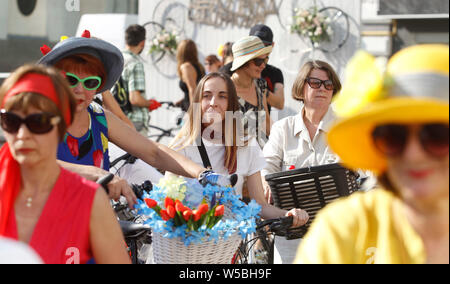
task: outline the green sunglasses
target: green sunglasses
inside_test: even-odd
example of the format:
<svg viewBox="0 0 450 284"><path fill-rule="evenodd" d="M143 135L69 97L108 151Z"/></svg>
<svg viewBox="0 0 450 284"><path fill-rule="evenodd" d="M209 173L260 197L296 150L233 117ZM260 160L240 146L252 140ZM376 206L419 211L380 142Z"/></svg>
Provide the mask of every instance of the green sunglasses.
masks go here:
<svg viewBox="0 0 450 284"><path fill-rule="evenodd" d="M72 73L67 72L66 74L66 78L71 88L75 88L78 84L80 81L85 89L90 91L98 89L100 87L102 80L100 77L96 76L92 76L81 79L79 77Z"/></svg>

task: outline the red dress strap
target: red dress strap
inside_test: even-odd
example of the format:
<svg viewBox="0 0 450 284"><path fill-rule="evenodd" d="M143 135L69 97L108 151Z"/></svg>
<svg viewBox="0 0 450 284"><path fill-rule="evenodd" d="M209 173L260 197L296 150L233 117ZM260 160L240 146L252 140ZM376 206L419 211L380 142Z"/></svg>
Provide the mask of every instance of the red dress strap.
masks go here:
<svg viewBox="0 0 450 284"><path fill-rule="evenodd" d="M83 178L78 175L61 168L61 173L46 203L33 232L29 245L38 253L45 263L58 264L62 264L87 263L92 257L92 252L90 244L90 217L94 198L99 185ZM7 231L7 236L14 239L18 239L15 214L10 214Z"/></svg>

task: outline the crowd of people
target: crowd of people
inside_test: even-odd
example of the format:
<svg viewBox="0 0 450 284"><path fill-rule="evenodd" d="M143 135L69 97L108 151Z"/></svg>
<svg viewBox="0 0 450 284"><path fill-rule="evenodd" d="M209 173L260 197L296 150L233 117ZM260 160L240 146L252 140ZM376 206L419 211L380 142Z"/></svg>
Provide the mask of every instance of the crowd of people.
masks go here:
<svg viewBox="0 0 450 284"><path fill-rule="evenodd" d="M275 238L276 263L448 263L449 116L448 46L436 44L412 46L400 51L389 60L385 71L381 72L370 55L357 54L349 63L346 83L342 84L334 68L325 61L313 60L303 63L292 87L292 98L301 102L298 114L273 122L270 115L272 107L283 110L285 104L283 70L268 64L274 44L272 31L267 25L257 25L250 29L249 35L221 46L219 55L208 55L202 64L195 42L189 38L180 42L177 51L177 73L183 98L174 104L186 112L184 125L168 147L147 138L149 113L160 107L159 98L146 89L146 76L140 55L145 48L146 30L137 24L126 29L126 48L122 52L108 42L93 37L86 31L83 36L66 39L51 49L46 46L36 65L25 65L14 71L0 88L1 113L0 122L7 141L0 151L0 236L28 244L38 255L30 254L30 262L68 263L68 249L78 248L79 263L130 263L123 237L109 202L124 196L131 209L137 201L128 181L116 175L110 183L108 195L94 182L110 171L109 141L138 158L150 167L166 173L234 186L237 194L253 199L262 206L261 218L293 217L293 227L305 226L310 216L303 208L281 209L273 205L270 188L265 179L266 175L291 169L330 164L339 162L355 171L368 171L377 177L382 188L356 194L332 204L321 210L304 239L290 240ZM132 108L124 114L109 90L120 80L124 85ZM363 61L374 65L362 67L379 75L377 88L367 83L357 67ZM92 101L97 94L102 94L101 104Z"/></svg>

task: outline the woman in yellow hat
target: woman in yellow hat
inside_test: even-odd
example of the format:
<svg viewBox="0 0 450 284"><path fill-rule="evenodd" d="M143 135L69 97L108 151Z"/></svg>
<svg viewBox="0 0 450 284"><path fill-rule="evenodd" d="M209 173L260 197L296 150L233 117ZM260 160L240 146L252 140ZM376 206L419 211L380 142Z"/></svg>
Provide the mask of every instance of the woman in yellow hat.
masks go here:
<svg viewBox="0 0 450 284"><path fill-rule="evenodd" d="M389 61L385 72L377 72L376 59L364 53L357 54L347 68L347 83L336 99L336 111L344 117L329 131L328 139L330 147L341 158L343 163L350 168L370 170L377 174L382 189L376 189L366 193L359 193L330 205L320 212L299 248L296 259L296 263L449 263L449 47L445 45L417 45L398 52Z"/></svg>

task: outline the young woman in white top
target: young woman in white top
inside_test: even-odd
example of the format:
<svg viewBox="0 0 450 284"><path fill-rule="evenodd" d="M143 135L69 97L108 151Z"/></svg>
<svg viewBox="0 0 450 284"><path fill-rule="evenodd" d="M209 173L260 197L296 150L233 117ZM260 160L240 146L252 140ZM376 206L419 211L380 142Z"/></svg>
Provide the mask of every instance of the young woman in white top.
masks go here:
<svg viewBox="0 0 450 284"><path fill-rule="evenodd" d="M240 134L239 119L232 118L239 115L239 102L233 82L227 75L220 73L210 73L201 80L194 94L193 103L188 111L188 121L174 140L169 146L198 164L203 165L204 163L198 147L203 143L213 171L227 175L234 173L238 175L238 182L235 187L238 194L242 194L243 181L247 180L250 198L259 203L262 207L261 218L275 218L283 216L294 216L294 228L303 225L309 220L306 211L299 209L293 209L289 211L283 210L270 205L265 201L260 171L264 168L265 162L261 151L255 140L245 141Z"/></svg>

